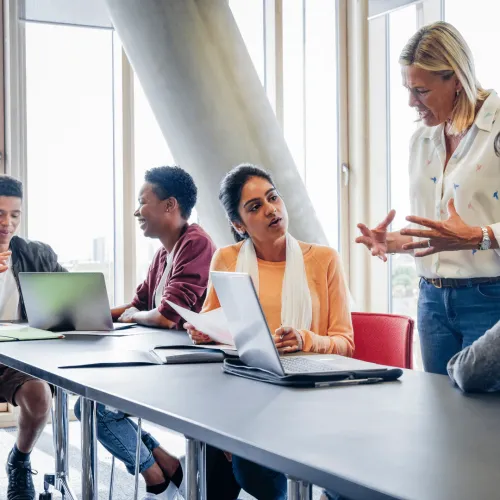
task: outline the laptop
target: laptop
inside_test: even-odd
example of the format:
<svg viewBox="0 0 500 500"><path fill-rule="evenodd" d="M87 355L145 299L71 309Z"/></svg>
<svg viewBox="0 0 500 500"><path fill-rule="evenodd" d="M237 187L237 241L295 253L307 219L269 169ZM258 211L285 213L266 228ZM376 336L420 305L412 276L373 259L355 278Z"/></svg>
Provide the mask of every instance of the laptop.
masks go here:
<svg viewBox="0 0 500 500"><path fill-rule="evenodd" d="M339 371L327 363L310 359L306 356L294 356L290 355L280 356L276 347L251 278L248 274L232 272L218 272L212 271L211 279L224 312L240 358L247 366L263 369L280 376L295 374L333 373Z"/></svg>
<svg viewBox="0 0 500 500"><path fill-rule="evenodd" d="M20 272L19 277L20 285L30 327L53 331L110 331L128 328L133 325L122 323L113 323L103 274L98 272L40 273Z"/></svg>

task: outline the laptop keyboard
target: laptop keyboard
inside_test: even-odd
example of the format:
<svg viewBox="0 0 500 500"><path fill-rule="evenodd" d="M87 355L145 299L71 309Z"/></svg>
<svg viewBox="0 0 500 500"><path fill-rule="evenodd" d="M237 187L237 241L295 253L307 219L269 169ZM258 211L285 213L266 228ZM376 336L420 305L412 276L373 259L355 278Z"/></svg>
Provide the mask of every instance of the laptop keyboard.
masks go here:
<svg viewBox="0 0 500 500"><path fill-rule="evenodd" d="M283 367L286 373L306 373L329 372L335 371L334 367L330 366L326 363L311 360L306 357L299 356L295 357L286 357L284 356L280 358Z"/></svg>

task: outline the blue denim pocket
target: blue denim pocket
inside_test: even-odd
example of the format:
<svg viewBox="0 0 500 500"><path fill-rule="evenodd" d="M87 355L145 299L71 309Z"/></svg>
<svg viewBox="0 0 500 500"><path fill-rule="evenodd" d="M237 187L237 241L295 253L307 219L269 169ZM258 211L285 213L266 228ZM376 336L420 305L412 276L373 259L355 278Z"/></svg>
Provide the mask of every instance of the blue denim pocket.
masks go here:
<svg viewBox="0 0 500 500"><path fill-rule="evenodd" d="M500 300L500 283L483 283L485 284L480 284L476 286L476 290L479 295L483 298L491 300Z"/></svg>

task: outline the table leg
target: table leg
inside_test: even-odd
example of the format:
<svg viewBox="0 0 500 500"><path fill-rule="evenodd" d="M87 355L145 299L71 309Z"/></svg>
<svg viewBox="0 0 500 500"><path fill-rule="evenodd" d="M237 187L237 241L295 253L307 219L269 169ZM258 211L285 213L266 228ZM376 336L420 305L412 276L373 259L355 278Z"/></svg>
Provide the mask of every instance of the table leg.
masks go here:
<svg viewBox="0 0 500 500"><path fill-rule="evenodd" d="M81 397L81 425L82 441L81 445L82 455L82 500L98 500L97 456L96 425L96 403L86 398Z"/></svg>
<svg viewBox="0 0 500 500"><path fill-rule="evenodd" d="M288 500L312 500L312 487L309 483L304 481L298 480L288 477L287 484L287 496Z"/></svg>
<svg viewBox="0 0 500 500"><path fill-rule="evenodd" d="M137 442L136 449L136 456L135 477L134 500L138 500L139 481L140 459L140 453L142 441L142 419L138 418Z"/></svg>
<svg viewBox="0 0 500 500"><path fill-rule="evenodd" d="M206 444L191 438L186 438L186 500L206 500L207 496L206 487Z"/></svg>
<svg viewBox="0 0 500 500"><path fill-rule="evenodd" d="M55 402L52 414L52 422L53 438L55 453L55 470L54 474L44 474L44 493L48 495L50 486L52 486L61 493L63 500L76 500L76 497L69 485L69 471L68 456L69 440L68 393L63 389L55 387Z"/></svg>

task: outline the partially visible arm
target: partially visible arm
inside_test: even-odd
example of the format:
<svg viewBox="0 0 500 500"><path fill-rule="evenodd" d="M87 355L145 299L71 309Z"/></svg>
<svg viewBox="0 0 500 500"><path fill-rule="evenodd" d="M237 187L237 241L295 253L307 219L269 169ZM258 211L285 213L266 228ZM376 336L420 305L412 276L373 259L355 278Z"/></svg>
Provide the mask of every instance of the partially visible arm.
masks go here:
<svg viewBox="0 0 500 500"><path fill-rule="evenodd" d="M351 357L354 351L354 344L352 322L350 307L350 298L340 258L336 252L334 252L334 257L329 264L327 272L328 286L328 330L324 336L307 330L300 331L303 342L303 351L310 352L334 354L338 354Z"/></svg>
<svg viewBox="0 0 500 500"><path fill-rule="evenodd" d="M57 255L51 247L49 245L48 250L49 248L49 252L50 268L51 272L67 272L67 270L62 266L58 263L58 259Z"/></svg>
<svg viewBox="0 0 500 500"><path fill-rule="evenodd" d="M111 309L111 313L113 321L116 322L121 315L128 309L133 306L131 303L129 304L115 307Z"/></svg>
<svg viewBox="0 0 500 500"><path fill-rule="evenodd" d="M412 242L413 238L410 236L401 235L399 231L394 231L396 232L391 232L387 233L386 242L387 240L387 253L408 253L412 254L414 250L406 250L402 248L404 245Z"/></svg>
<svg viewBox="0 0 500 500"><path fill-rule="evenodd" d="M460 388L463 392L491 392L500 390L500 321L480 338L457 354L450 360L447 367L449 376Z"/></svg>
<svg viewBox="0 0 500 500"><path fill-rule="evenodd" d="M176 327L176 323L171 321L158 311L158 308L148 311L141 311L134 314L131 321L141 325L161 328L172 329Z"/></svg>
<svg viewBox="0 0 500 500"><path fill-rule="evenodd" d="M205 238L193 238L185 243L176 254L171 276L168 280L163 293L161 302L156 310L151 311L147 315L143 313L134 315L134 321L136 319L142 324L167 328L172 328L178 325L182 327L183 321L176 311L169 305L168 301L190 310L195 310L201 299L205 295L209 278L209 272L210 264L214 250L212 242Z"/></svg>

